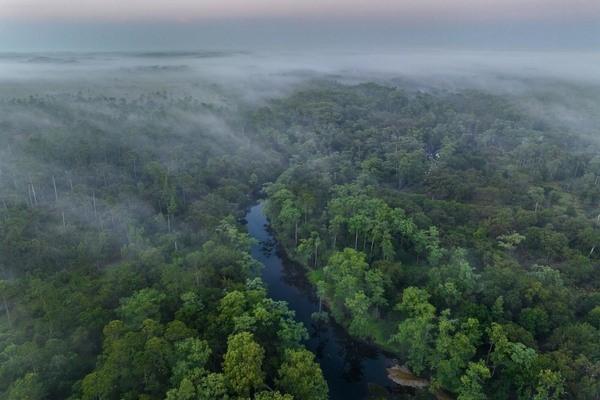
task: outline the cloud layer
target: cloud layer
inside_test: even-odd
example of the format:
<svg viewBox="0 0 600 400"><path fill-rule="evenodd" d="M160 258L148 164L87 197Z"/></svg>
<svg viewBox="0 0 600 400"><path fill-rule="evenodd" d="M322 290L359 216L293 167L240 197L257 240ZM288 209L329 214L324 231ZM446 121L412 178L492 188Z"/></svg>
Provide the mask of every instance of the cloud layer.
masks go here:
<svg viewBox="0 0 600 400"><path fill-rule="evenodd" d="M176 21L187 22L196 20L242 18L277 18L294 17L348 19L392 19L406 23L413 23L419 21L487 21L510 20L518 21L527 20L588 20L600 17L600 3L596 0L405 0L397 1L377 0L173 0L0 0L0 18L51 20L65 20L82 19L111 21L148 20Z"/></svg>

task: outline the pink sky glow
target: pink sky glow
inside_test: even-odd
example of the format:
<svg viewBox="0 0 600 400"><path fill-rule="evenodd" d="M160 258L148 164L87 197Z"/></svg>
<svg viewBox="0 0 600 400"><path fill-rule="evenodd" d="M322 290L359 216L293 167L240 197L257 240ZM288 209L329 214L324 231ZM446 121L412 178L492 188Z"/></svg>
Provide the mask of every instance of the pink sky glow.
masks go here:
<svg viewBox="0 0 600 400"><path fill-rule="evenodd" d="M0 0L0 18L12 20L82 20L115 21L179 21L183 22L207 19L253 18L372 19L390 19L408 23L432 21L469 21L474 22L540 20L557 21L588 20L600 17L600 0L217 0L213 1L207 0Z"/></svg>

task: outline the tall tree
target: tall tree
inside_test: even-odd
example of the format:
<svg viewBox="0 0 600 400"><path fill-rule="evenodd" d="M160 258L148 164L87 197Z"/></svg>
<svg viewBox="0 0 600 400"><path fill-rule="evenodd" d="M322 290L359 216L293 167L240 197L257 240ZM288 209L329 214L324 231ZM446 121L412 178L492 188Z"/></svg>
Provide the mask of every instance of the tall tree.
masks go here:
<svg viewBox="0 0 600 400"><path fill-rule="evenodd" d="M326 400L328 397L328 388L323 376L319 365L315 362L313 354L305 349L299 349L295 350L289 349L285 351L282 364L279 369L276 384L283 392L291 394L295 399L316 400Z"/></svg>
<svg viewBox="0 0 600 400"><path fill-rule="evenodd" d="M249 396L264 385L264 380L265 376L262 367L263 361L265 354L264 350L254 339L253 335L248 332L241 332L228 338L227 352L224 356L223 367L223 372L228 386L231 391L241 396Z"/></svg>

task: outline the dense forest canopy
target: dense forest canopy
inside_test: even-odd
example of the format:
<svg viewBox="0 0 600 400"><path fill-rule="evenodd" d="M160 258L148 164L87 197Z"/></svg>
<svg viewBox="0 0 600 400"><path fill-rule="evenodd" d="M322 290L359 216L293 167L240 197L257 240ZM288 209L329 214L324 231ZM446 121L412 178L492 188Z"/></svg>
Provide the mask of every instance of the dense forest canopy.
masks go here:
<svg viewBox="0 0 600 400"><path fill-rule="evenodd" d="M267 190L270 217L291 255L307 266L313 281L335 320L346 326L351 334L371 340L402 357L413 371L431 378L432 386L454 393L459 399L498 398L594 398L599 395L598 268L600 165L597 141L524 114L509 98L472 91L441 93L413 93L372 83L349 87L336 85L300 92L256 112L256 128L295 160Z"/></svg>
<svg viewBox="0 0 600 400"><path fill-rule="evenodd" d="M0 395L9 400L76 399L253 399L318 400L328 398L328 388L316 358L303 344L309 333L285 303L269 298L242 221L247 207L266 197L266 210L278 238L290 258L302 265L326 309L321 317L334 319L354 336L382 348L432 384L426 391L379 395L391 398L425 398L442 393L460 399L594 399L600 396L600 156L597 127L599 90L564 80L549 88L548 79L518 78L509 81L520 89L511 92L494 80L489 86L453 81L347 75L326 75L303 71L280 73L254 71L249 83L235 75L206 76L179 63L188 60L153 54L112 74L101 68L88 78L78 69L68 78L29 83L7 78L0 106ZM57 68L55 60L28 60ZM198 60L228 57L203 53ZM170 62L150 64L164 56Z"/></svg>

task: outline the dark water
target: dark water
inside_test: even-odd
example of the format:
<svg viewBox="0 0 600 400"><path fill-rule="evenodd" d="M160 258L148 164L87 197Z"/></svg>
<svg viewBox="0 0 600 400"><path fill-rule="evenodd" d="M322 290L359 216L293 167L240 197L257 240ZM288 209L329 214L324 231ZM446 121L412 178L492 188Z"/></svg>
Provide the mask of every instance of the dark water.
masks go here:
<svg viewBox="0 0 600 400"><path fill-rule="evenodd" d="M276 300L284 300L296 314L296 319L302 322L308 329L310 338L306 343L307 347L316 354L329 387L330 399L337 400L361 400L367 398L369 386L387 387L392 384L387 377L386 369L392 362L375 348L353 340L340 326L333 324L315 324L310 315L318 310L318 302L310 285L307 281L301 268L293 263L284 261L278 253L277 243L267 228L268 222L263 212L263 205L259 204L252 207L246 216L248 233L259 242L252 247L252 256L263 264L262 277L268 288L269 296Z"/></svg>

